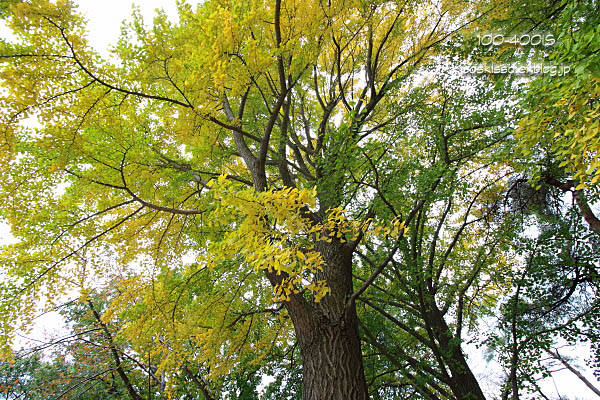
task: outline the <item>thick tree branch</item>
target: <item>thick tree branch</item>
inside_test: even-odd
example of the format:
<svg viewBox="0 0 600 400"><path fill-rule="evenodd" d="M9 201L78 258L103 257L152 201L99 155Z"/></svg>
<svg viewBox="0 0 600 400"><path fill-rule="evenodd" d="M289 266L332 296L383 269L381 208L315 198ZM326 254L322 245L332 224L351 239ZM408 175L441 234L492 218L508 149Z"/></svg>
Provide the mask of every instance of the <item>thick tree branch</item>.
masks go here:
<svg viewBox="0 0 600 400"><path fill-rule="evenodd" d="M138 393L131 383L130 379L125 372L122 365L122 361L116 348L112 335L107 326L102 320L99 314L95 309L91 300L88 300L88 305L93 314L93 315L100 327L101 327L115 363L115 368L118 374L126 388L132 400L144 400Z"/></svg>
<svg viewBox="0 0 600 400"><path fill-rule="evenodd" d="M59 30L63 39L71 52L74 60L84 73L92 79L102 85L112 90L129 95L148 99L164 101L188 108L193 108L192 104L185 103L178 100L162 96L153 95L132 90L116 86L107 82L89 70L78 57L72 44L65 32L65 29L63 28L46 16L43 18Z"/></svg>
<svg viewBox="0 0 600 400"><path fill-rule="evenodd" d="M185 366L184 364L183 369L188 378L199 388L205 398L205 400L216 400L216 398L211 395L208 386L201 377L199 377L192 373L186 365Z"/></svg>
<svg viewBox="0 0 600 400"><path fill-rule="evenodd" d="M591 390L598 396L600 397L600 389L595 386L586 378L563 357L559 353L557 350L553 351L548 348L543 348L547 353L554 358L559 361Z"/></svg>
<svg viewBox="0 0 600 400"><path fill-rule="evenodd" d="M585 220L591 229L600 234L600 220L594 213L587 202L584 195L583 190L575 190L576 184L575 180L567 180L566 182L562 182L549 175L545 175L544 182L563 191L563 192L572 191L574 199L580 210Z"/></svg>

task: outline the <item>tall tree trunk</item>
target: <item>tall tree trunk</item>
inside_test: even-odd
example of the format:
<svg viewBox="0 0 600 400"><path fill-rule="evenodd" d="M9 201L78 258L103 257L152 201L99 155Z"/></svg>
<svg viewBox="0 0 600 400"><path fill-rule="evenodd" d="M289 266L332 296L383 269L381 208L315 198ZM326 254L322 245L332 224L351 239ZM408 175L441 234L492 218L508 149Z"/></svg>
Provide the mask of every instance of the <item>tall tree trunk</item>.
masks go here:
<svg viewBox="0 0 600 400"><path fill-rule="evenodd" d="M305 332L300 329L299 341L303 360L303 400L321 400L325 399L338 400L364 400L368 398L367 389L362 362L362 355L356 319L352 321L339 321L335 322L325 321L319 326L313 326L310 332Z"/></svg>
<svg viewBox="0 0 600 400"><path fill-rule="evenodd" d="M325 279L330 291L319 303L306 301L301 295L296 295L285 305L293 323L301 353L303 364L303 400L365 400L369 398L362 360L362 351L358 328L358 320L354 304L348 306L347 302L352 294L352 250L340 242L329 243L319 242L316 247L323 257L326 264L317 279ZM268 274L268 278L275 284L279 278L273 274Z"/></svg>
<svg viewBox="0 0 600 400"><path fill-rule="evenodd" d="M485 397L480 387L478 382L467 363L461 348L460 344L453 335L444 318L441 311L437 306L434 299L428 299L429 311L426 315L426 322L432 329L434 337L439 344L440 354L450 373L450 388L458 400L485 400Z"/></svg>

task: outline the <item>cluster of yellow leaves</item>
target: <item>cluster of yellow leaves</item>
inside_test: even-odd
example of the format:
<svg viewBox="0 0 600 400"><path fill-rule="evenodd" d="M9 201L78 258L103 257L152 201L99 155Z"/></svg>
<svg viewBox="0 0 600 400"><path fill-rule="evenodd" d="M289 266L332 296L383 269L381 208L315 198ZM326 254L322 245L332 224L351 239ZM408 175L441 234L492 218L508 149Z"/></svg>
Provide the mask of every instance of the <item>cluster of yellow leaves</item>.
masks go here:
<svg viewBox="0 0 600 400"><path fill-rule="evenodd" d="M314 294L314 298L317 302L329 292L325 281L308 283L314 275L323 269L324 261L313 245L320 241L331 242L335 240L341 243L350 240L355 240L360 233L367 236L390 235L395 236L404 235L408 229L398 217L389 224L376 224L370 219L365 221L349 220L341 207L330 209L324 222L314 222L309 216L310 208L316 206L316 189L307 189L287 188L256 193L253 189L239 189L227 181L224 175L211 182L211 189L218 205L209 219L221 231L226 231L220 240L213 240L208 251L202 254L198 260L202 264L212 268L224 261L241 258L256 271L264 270L284 275L280 284L275 287L276 299L290 301L290 295L306 289Z"/></svg>
<svg viewBox="0 0 600 400"><path fill-rule="evenodd" d="M316 192L311 189L286 188L281 190L273 190L257 193L252 189L238 189L222 176L217 180L211 182L211 187L217 206L210 218L217 231L226 231L221 238L212 242L208 251L200 256L199 262L212 268L223 262L240 258L256 271L265 270L279 274L284 274L284 278L279 286L274 289L280 300L289 300L290 293L298 293L303 282L305 273L312 274L322 269L324 264L323 260L311 245L308 236L320 231L303 212L315 205ZM324 293L314 293L321 298Z"/></svg>

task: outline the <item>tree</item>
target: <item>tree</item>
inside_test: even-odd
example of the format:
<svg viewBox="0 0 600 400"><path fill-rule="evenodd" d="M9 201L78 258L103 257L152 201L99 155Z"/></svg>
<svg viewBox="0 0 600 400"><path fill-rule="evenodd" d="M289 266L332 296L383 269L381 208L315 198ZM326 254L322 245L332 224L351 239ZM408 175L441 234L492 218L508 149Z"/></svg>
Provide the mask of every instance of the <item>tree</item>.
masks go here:
<svg viewBox="0 0 600 400"><path fill-rule="evenodd" d="M84 302L77 299L62 304L57 307L68 328L59 335L42 340L38 339L28 342L30 346L19 350L12 361L0 364L0 391L7 400L28 399L93 399L97 400L117 398L139 400L176 398L195 399L216 399L225 396L230 399L260 399L257 390L263 374L268 372L280 385L268 384L263 399L280 399L286 397L278 392L287 375L278 371L258 369L247 363L216 381L208 382L202 374L207 372L190 364L179 369L176 376L169 377L159 371L161 359L150 351L143 354L138 353L118 336L121 321L104 322L101 317L110 302L111 292L91 293ZM267 361L272 362L276 355Z"/></svg>
<svg viewBox="0 0 600 400"><path fill-rule="evenodd" d="M553 1L542 7L534 2L515 10L515 14L497 22L505 35L536 30L553 34L556 39L554 46L526 50L501 48L503 56L519 54L522 59L537 58L540 62L568 67L572 71L561 77L546 73L534 79L520 96L523 113L516 135L522 153L511 162L523 175L514 181L510 195L513 211L522 215L540 230L534 237L521 237L522 243L517 251L524 259L523 268L514 272L514 292L504 300L504 311L500 320L500 337L494 335L494 343L507 347L502 356L509 371L502 398L519 399L519 388L538 386L531 377L537 372L549 376L549 369L538 361L557 338L563 343L589 343L593 349L597 348L598 278L598 244L599 220L593 206L598 200L598 145L600 137L596 128L598 68L599 63L597 30L598 4L594 2ZM597 370L597 353L587 360Z"/></svg>
<svg viewBox="0 0 600 400"><path fill-rule="evenodd" d="M140 373L139 366L148 368L127 354L111 340L113 332L105 323L99 325L95 317L99 311L90 312L90 306L99 307L88 300L88 304L72 301L58 307L60 312L65 318L71 329L59 337L50 338L46 341L36 340L34 345L19 351L11 362L3 363L0 367L3 391L7 400L25 399L30 400L54 398L59 399L94 399L98 400L120 398L142 399L135 387L144 387L144 376Z"/></svg>
<svg viewBox="0 0 600 400"><path fill-rule="evenodd" d="M597 29L598 21L598 5L594 2L567 2L558 3L552 19L545 23L557 33L557 45L547 57L557 63L567 65L574 70L572 74L568 74L564 79L553 81L551 76L546 76L536 80L532 86L528 99L529 115L522 121L518 134L526 151L530 153L545 153L546 165L532 168L537 176L549 184L567 191L573 188L585 218L594 230L600 231L600 222L586 204L582 189L589 188L595 196L595 185L600 179L600 167L597 155L599 150L598 119L598 105L600 73L600 61L598 54L600 40ZM549 179L548 174L557 171L548 171L548 158L553 161L554 170L562 170L572 178L561 187L561 183ZM532 108L534 95L536 109Z"/></svg>
<svg viewBox="0 0 600 400"><path fill-rule="evenodd" d="M511 249L524 228L504 207L514 171L513 108L506 104L513 94L510 80L458 76L439 67L442 59L460 63L471 56L468 33L486 19L511 9L500 3L381 1L305 2L206 1L195 10L179 2L179 24L173 24L160 12L149 30L137 13L108 60L103 60L86 45L84 22L69 1L21 2L11 8L8 21L19 40L3 43L2 96L2 214L20 241L6 248L1 258L11 279L2 284L2 336L8 343L16 321L28 325L41 298L51 305L60 294L77 287L83 298L111 272L130 268L112 287L116 294L100 322L123 321L118 337L138 354L161 360L159 369L173 384L182 372L218 385L223 376L252 370L273 373L294 388L298 371L282 373L283 360L302 364L302 399L362 399L397 395L430 398L484 399L484 395L462 351L466 333L510 291ZM230 389L243 391L243 377ZM33 117L40 126L26 124Z"/></svg>
<svg viewBox="0 0 600 400"><path fill-rule="evenodd" d="M567 216L546 216L540 235L534 239L524 238L519 252L525 259L522 269L514 271L512 278L515 282L512 294L505 299L499 320L500 330L490 338L490 348L494 349L508 372L502 393L502 399L518 399L521 390L540 391L533 375L550 376L550 366L539 361L557 341L573 345L594 344L598 329L597 321L600 308L597 295L598 289L597 261L598 257L594 242L598 240L580 220L580 216L571 209Z"/></svg>

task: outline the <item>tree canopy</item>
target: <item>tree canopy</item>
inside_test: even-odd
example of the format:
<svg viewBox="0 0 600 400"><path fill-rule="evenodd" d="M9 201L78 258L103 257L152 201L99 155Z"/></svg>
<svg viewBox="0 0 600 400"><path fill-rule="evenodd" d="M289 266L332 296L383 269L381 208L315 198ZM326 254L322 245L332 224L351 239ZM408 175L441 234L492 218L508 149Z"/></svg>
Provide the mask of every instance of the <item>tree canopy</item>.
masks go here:
<svg viewBox="0 0 600 400"><path fill-rule="evenodd" d="M135 11L107 59L95 52L86 40L86 23L71 0L3 1L2 15L15 37L1 41L0 152L0 216L8 222L18 242L1 247L0 334L5 358L16 357L11 347L16 329L28 329L38 312L55 307L69 294L78 295L68 317L75 326L76 345L48 360L16 353L27 385L62 373L87 377L59 383L71 396L97 377L108 390L134 400L158 398L256 398L264 376L275 380L262 396L276 399L520 399L528 393L543 394L538 382L550 369L537 361L558 344L586 344L595 350L588 362L600 374L598 273L600 221L598 217L600 37L597 1L397 1L207 0L194 8L179 0L177 23L159 11L150 25ZM570 66L563 76L464 73L469 65L488 62L542 62ZM467 343L485 345L505 373L497 393L483 393L480 376L469 366ZM508 39L530 37L540 30L553 36L551 47ZM75 372L71 358L87 352L102 361L83 364L84 372ZM503 39L485 46L480 39L487 31Z"/></svg>

